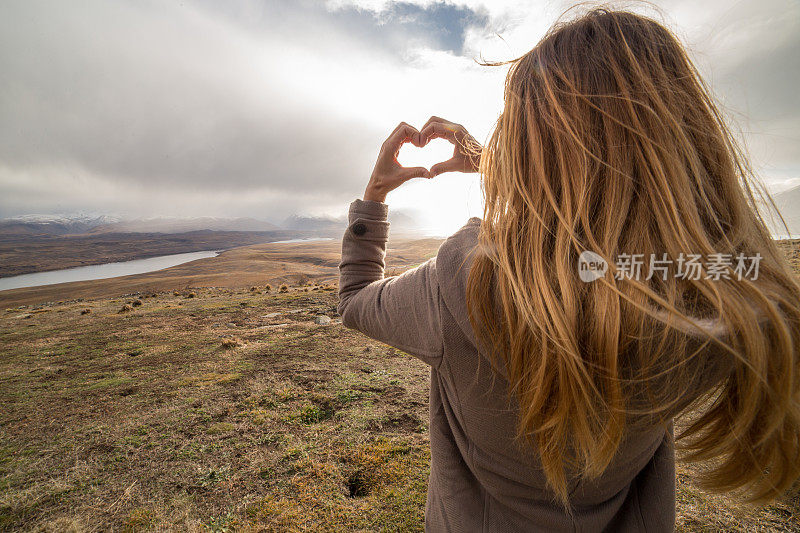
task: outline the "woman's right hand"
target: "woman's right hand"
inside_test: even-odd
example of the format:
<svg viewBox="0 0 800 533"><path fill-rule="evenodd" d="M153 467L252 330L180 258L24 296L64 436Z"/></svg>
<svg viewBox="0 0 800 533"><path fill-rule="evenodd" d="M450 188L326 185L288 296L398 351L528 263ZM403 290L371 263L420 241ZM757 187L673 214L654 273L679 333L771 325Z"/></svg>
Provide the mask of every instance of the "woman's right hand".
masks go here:
<svg viewBox="0 0 800 533"><path fill-rule="evenodd" d="M447 172L458 172L469 173L478 171L482 147L467 131L463 126L438 117L432 116L421 129L419 134L422 147L432 139L441 138L451 142L454 146L453 158L436 164L430 168L430 177Z"/></svg>

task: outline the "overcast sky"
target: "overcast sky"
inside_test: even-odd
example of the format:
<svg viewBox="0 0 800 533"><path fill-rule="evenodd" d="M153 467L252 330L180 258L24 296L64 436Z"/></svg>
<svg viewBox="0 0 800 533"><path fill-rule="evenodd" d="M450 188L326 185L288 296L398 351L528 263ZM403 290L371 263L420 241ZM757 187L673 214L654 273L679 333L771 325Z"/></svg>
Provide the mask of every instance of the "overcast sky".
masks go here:
<svg viewBox="0 0 800 533"><path fill-rule="evenodd" d="M433 113L466 125L480 141L486 139L501 108L504 68L481 67L472 59L510 60L531 48L569 2L464 0L443 3L422 0L396 3L379 0L287 1L81 1L4 0L0 5L0 217L34 213L104 213L128 216L249 216L278 222L292 213L341 215L350 201L362 193L381 142L400 120L419 126ZM800 7L797 0L679 0L658 2L661 18L683 39L720 100L744 132L757 170L775 191L800 183ZM417 180L389 195L390 206L414 211L431 231L443 234L458 228L469 215L481 214L478 178L447 174L433 181ZM448 150L434 147L419 154L402 152L402 161L447 157Z"/></svg>

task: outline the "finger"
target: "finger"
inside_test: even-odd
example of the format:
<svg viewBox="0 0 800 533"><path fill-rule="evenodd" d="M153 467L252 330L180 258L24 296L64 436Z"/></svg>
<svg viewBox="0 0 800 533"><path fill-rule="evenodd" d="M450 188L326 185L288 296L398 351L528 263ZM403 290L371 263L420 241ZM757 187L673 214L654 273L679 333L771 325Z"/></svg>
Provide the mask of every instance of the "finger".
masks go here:
<svg viewBox="0 0 800 533"><path fill-rule="evenodd" d="M386 148L391 146L395 141L394 141L400 134L405 128L410 127L406 122L400 122L390 134L383 143L382 148Z"/></svg>
<svg viewBox="0 0 800 533"><path fill-rule="evenodd" d="M447 120L437 116L431 116L428 120L423 126L423 129L427 126L433 123L453 124L452 121Z"/></svg>
<svg viewBox="0 0 800 533"><path fill-rule="evenodd" d="M429 170L424 167L403 167L399 174L401 178L405 180L420 177L429 178Z"/></svg>
<svg viewBox="0 0 800 533"><path fill-rule="evenodd" d="M430 177L434 177L447 172L456 171L460 170L463 163L461 160L454 157L446 161L435 164L431 167L430 172Z"/></svg>
<svg viewBox="0 0 800 533"><path fill-rule="evenodd" d="M421 141L426 145L432 138L442 138L447 140L454 144L457 142L457 129L455 124L434 122L424 127L420 132Z"/></svg>
<svg viewBox="0 0 800 533"><path fill-rule="evenodd" d="M406 123L401 122L383 144L383 149L392 153L396 153L405 142L411 142L417 146L420 146L420 142L419 131L415 128Z"/></svg>
<svg viewBox="0 0 800 533"><path fill-rule="evenodd" d="M422 128L420 129L421 135L420 135L423 145L427 144L431 139L437 137L429 136L427 137L422 135L423 130L424 131L430 132L434 130L434 125L439 124L438 128L450 129L455 124L445 119L435 116L431 116Z"/></svg>
<svg viewBox="0 0 800 533"><path fill-rule="evenodd" d="M420 141L419 132L416 128L404 122L401 122L393 133L399 139L398 148L405 142L411 142L417 146L419 146Z"/></svg>

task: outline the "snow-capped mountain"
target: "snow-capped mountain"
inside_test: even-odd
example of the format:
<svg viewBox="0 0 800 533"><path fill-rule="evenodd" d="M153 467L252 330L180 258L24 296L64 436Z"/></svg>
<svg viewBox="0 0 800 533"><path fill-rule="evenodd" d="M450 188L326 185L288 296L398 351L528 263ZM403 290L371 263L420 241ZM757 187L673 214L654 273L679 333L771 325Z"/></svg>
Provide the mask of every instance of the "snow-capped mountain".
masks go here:
<svg viewBox="0 0 800 533"><path fill-rule="evenodd" d="M129 218L112 215L96 215L81 213L70 215L23 215L0 220L0 238L4 237L13 239L29 236L88 235L98 235L112 233L161 233L170 234L201 231L262 232L285 231L301 232L305 234L330 237L340 235L348 225L346 217L334 217L294 215L286 219L281 226L259 219L243 217L182 217L172 216ZM394 235L411 235L418 231L414 223L414 219L401 211L395 211L389 216Z"/></svg>
<svg viewBox="0 0 800 533"><path fill-rule="evenodd" d="M252 218L198 217L150 217L115 221L92 228L89 232L93 234L106 233L176 233L207 230L218 231L271 231L280 230L281 228L268 222Z"/></svg>
<svg viewBox="0 0 800 533"><path fill-rule="evenodd" d="M12 217L0 220L0 233L7 235L60 235L85 233L95 227L118 222L121 218L111 215L97 215L81 213L75 214L31 214Z"/></svg>
<svg viewBox="0 0 800 533"><path fill-rule="evenodd" d="M281 230L282 228L268 222L251 218L199 217L154 217L129 219L114 215L93 215L81 213L70 215L41 215L37 214L17 216L0 220L0 235L9 236L64 235L116 233L179 233L204 230L217 231L259 232Z"/></svg>

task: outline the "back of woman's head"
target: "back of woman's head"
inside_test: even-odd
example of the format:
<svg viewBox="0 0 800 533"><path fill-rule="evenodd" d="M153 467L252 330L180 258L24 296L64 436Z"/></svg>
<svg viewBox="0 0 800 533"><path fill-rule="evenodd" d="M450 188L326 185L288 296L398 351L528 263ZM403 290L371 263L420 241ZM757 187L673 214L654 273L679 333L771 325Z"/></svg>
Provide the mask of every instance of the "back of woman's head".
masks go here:
<svg viewBox="0 0 800 533"><path fill-rule="evenodd" d="M701 483L710 490L739 491L747 501L764 502L785 491L800 474L800 424L798 354L800 347L800 288L758 214L749 167L685 50L671 32L652 19L626 12L595 10L553 28L532 51L512 62L505 87L505 107L480 162L486 203L479 250L471 270L467 294L473 328L490 352L501 361L520 412L519 434L536 445L550 486L566 502L568 476L597 477L609 466L627 432L677 420L678 438L688 460L704 461ZM596 281L582 282L578 270L580 253L590 251L607 261L608 271Z"/></svg>

